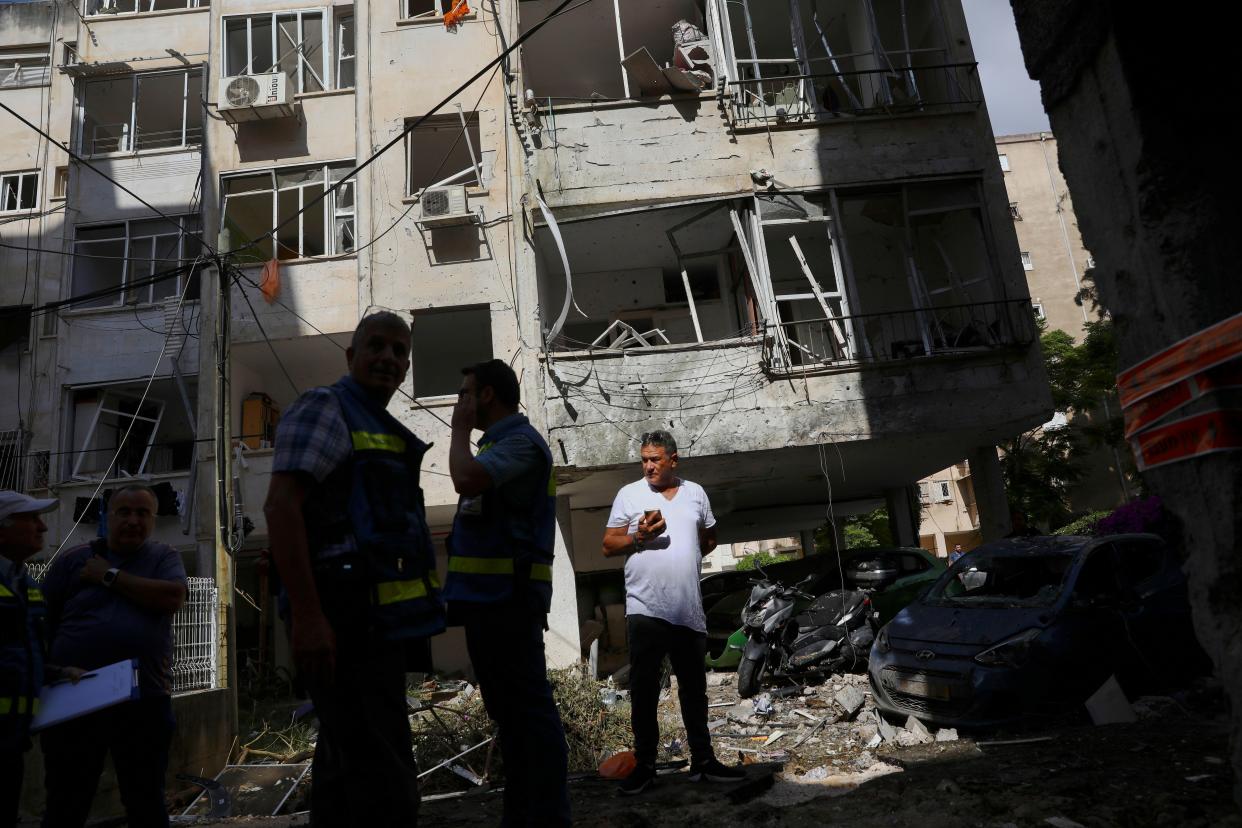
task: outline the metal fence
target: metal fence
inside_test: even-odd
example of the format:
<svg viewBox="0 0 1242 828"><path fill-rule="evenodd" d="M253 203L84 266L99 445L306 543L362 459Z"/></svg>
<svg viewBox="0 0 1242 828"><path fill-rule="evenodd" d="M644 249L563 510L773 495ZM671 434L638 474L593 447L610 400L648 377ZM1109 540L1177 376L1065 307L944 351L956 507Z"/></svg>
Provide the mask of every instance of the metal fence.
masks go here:
<svg viewBox="0 0 1242 828"><path fill-rule="evenodd" d="M779 323L779 336L769 338L768 362L774 369L821 366L847 366L980 351L1031 344L1038 338L1035 317L1028 298L1002 301L939 306L892 312L863 314Z"/></svg>
<svg viewBox="0 0 1242 828"><path fill-rule="evenodd" d="M174 640L172 669L174 694L205 689L215 689L218 685L218 590L212 577L187 577L187 601L173 617ZM49 566L45 561L27 564L29 574L34 580L42 582Z"/></svg>
<svg viewBox="0 0 1242 828"><path fill-rule="evenodd" d="M186 602L173 618L174 645L172 670L174 694L217 687L218 640L218 590L212 577L188 577L187 582L188 592Z"/></svg>
<svg viewBox="0 0 1242 828"><path fill-rule="evenodd" d="M728 84L729 97L728 110L732 123L738 127L844 116L887 115L917 112L944 112L977 107L982 101L982 90L975 62L823 73L788 75L732 81Z"/></svg>

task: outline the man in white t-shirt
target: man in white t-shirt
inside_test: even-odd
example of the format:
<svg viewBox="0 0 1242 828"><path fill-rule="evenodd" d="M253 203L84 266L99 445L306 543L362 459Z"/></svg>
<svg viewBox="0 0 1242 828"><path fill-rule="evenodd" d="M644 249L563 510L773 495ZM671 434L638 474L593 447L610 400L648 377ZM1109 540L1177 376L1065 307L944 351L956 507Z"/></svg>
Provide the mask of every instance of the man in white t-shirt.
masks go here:
<svg viewBox="0 0 1242 828"><path fill-rule="evenodd" d="M708 728L705 672L706 626L699 583L702 558L716 547L715 519L703 487L675 476L677 449L675 439L665 430L641 435L642 479L621 488L615 499L602 544L604 556L626 556L625 572L627 631L630 654L630 690L636 769L621 783L621 793L638 794L654 781L659 732L657 716L662 660L667 654L678 681L679 699L692 757L691 781L731 782L746 778L743 771L723 765L715 759Z"/></svg>

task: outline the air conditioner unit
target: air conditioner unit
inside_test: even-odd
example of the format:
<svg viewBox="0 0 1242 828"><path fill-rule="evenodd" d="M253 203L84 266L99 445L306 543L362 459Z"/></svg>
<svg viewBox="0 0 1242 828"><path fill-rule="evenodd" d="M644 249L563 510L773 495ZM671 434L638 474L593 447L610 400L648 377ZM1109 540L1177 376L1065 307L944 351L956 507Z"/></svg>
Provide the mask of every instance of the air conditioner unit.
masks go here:
<svg viewBox="0 0 1242 828"><path fill-rule="evenodd" d="M473 223L475 216L468 210L466 185L453 185L448 186L428 188L423 191L420 198L421 211L419 224L425 227L439 227Z"/></svg>
<svg viewBox="0 0 1242 828"><path fill-rule="evenodd" d="M284 73L246 75L224 78L221 83L218 106L221 116L233 123L244 121L273 119L292 116L295 112L293 97L287 85L288 79Z"/></svg>

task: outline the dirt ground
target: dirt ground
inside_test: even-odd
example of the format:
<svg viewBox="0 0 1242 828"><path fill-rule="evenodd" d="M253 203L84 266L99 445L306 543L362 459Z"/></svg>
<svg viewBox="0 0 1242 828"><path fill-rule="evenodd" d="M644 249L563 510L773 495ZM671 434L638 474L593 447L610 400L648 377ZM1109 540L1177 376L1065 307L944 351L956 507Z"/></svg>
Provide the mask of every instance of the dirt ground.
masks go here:
<svg viewBox="0 0 1242 828"><path fill-rule="evenodd" d="M638 797L620 797L615 783L581 778L570 785L576 825L627 828L699 825L815 826L846 822L856 826L987 826L991 828L1168 826L1242 828L1242 817L1232 800L1222 694L1210 685L1170 698L1137 701L1138 722L1095 727L1084 720L972 736L930 733L878 726L863 676L840 677L808 690L773 699L771 716L754 716L754 701L739 702L728 673L712 679L710 717L718 755L727 762L749 761L747 781L733 785L692 784L683 770L663 773L656 786ZM501 798L497 792L477 790L424 800L421 824L439 826L496 825L501 817ZM674 691L662 703L663 760L675 760L682 740ZM266 819L236 819L207 824L223 826L294 826L307 824L306 814ZM864 702L850 715L851 690L859 690Z"/></svg>

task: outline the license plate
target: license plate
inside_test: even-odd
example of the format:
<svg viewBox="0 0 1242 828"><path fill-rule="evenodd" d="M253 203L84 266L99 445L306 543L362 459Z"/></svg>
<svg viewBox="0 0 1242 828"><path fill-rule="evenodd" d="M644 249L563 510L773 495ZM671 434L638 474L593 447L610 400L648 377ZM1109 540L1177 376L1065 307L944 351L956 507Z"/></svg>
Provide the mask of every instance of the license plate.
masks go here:
<svg viewBox="0 0 1242 828"><path fill-rule="evenodd" d="M936 700L947 701L951 699L950 689L947 685L931 682L922 678L893 677L893 683L894 689L907 694Z"/></svg>

